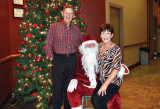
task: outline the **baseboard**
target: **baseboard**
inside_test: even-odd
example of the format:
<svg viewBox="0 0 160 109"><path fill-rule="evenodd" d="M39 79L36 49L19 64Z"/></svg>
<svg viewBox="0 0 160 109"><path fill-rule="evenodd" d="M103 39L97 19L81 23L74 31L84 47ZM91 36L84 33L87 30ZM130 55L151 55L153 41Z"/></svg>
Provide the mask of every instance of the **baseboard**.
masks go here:
<svg viewBox="0 0 160 109"><path fill-rule="evenodd" d="M3 108L8 102L11 98L12 96L10 93L8 96L0 101L0 109L4 109Z"/></svg>
<svg viewBox="0 0 160 109"><path fill-rule="evenodd" d="M132 69L142 64L139 62L136 63L128 67L130 69Z"/></svg>

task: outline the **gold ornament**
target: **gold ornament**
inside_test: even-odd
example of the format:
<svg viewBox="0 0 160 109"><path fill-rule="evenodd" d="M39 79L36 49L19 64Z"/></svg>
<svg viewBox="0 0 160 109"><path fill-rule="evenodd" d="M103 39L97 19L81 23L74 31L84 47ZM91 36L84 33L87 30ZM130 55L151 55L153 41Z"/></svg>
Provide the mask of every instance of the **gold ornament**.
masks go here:
<svg viewBox="0 0 160 109"><path fill-rule="evenodd" d="M30 66L31 69L33 66L33 64L28 65Z"/></svg>

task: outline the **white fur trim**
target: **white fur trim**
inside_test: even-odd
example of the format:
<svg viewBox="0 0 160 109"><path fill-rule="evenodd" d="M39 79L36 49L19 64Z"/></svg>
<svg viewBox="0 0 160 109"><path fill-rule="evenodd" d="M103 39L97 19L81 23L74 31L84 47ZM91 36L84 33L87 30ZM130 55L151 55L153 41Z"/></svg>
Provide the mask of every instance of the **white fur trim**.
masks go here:
<svg viewBox="0 0 160 109"><path fill-rule="evenodd" d="M87 44L92 43L96 44L98 43L94 40L89 40L84 42L83 41L82 46L83 46Z"/></svg>
<svg viewBox="0 0 160 109"><path fill-rule="evenodd" d="M81 104L80 106L76 107L73 108L73 107L70 109L83 109Z"/></svg>
<svg viewBox="0 0 160 109"><path fill-rule="evenodd" d="M121 63L121 68L117 76L121 78L124 76L122 75L126 75L129 74L129 69L128 68L126 65L122 64ZM124 72L126 72L125 68L128 69L128 72L126 73Z"/></svg>
<svg viewBox="0 0 160 109"><path fill-rule="evenodd" d="M71 80L68 86L67 91L72 92L75 90L73 89L77 89L77 85L78 83L77 79L71 79Z"/></svg>

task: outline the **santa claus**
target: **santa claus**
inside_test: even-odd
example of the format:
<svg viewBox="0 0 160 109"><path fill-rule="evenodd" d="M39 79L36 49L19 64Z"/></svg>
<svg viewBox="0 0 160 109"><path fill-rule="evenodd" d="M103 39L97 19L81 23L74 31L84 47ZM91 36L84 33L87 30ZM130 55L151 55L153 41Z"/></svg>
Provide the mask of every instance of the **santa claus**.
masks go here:
<svg viewBox="0 0 160 109"><path fill-rule="evenodd" d="M98 73L98 63L96 58L98 53L98 45L94 38L88 35L85 35L83 38L82 43L79 48L79 50L81 54L77 56L77 67L75 76L72 79L69 84L67 91L68 98L71 106L71 109L83 109L81 100L82 96L87 95L92 95L93 92L97 84L98 78L99 80ZM120 105L120 101L116 102L115 100L121 100L116 97L120 98L118 92L115 97L114 96L111 103L110 101L109 107L114 105L112 105L112 103L116 103L118 105ZM124 72L126 71L124 67L122 70L121 73L118 74L121 76L123 76ZM128 68L127 69L129 72ZM117 107L116 109L118 109Z"/></svg>

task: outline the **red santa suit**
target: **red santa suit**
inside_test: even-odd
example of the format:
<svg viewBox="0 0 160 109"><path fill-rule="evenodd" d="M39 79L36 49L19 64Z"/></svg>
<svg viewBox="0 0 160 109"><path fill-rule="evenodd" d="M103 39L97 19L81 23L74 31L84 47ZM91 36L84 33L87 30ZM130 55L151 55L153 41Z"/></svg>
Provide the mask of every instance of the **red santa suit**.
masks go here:
<svg viewBox="0 0 160 109"><path fill-rule="evenodd" d="M87 95L92 95L93 92L97 84L98 78L99 80L98 73L98 63L96 62L95 61L97 61L96 58L96 56L98 52L98 45L96 41L92 37L88 36L84 36L82 41L82 45L79 48L81 53L82 54L77 56L77 67L75 76L72 79L69 84L67 91L68 99L70 103L71 109L83 109L82 104L82 96ZM88 58L86 59L83 58L83 53L84 55L85 50L82 52L81 48L87 44L89 43L93 43L95 44L95 48L97 49L95 53L95 56L88 56L89 58L92 57L91 60L96 60L93 62L88 65L93 67L89 68L86 68L85 61L86 60L88 60ZM112 98L111 100L110 98L109 105L110 109L121 109L120 97L118 91ZM124 66L122 66L120 72L119 71L119 76L123 77L124 73L129 71L129 70L127 71L125 70L128 69L124 64ZM92 64L95 63L94 65L90 65L91 64ZM89 54L90 53L86 54L89 55ZM125 67L126 67L126 68L122 68ZM93 54L92 52L91 54ZM88 71L89 69L89 73Z"/></svg>

